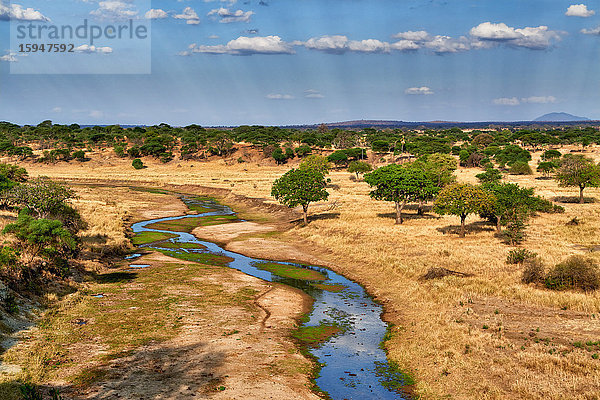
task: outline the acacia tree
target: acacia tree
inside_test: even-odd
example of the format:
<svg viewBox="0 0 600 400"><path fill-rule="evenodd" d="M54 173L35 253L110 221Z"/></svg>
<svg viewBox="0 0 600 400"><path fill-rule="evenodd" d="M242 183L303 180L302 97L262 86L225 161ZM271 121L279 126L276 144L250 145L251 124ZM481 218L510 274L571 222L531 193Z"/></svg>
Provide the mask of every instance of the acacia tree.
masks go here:
<svg viewBox="0 0 600 400"><path fill-rule="evenodd" d="M331 166L327 158L321 155L316 155L311 155L305 158L300 164L298 170L314 170L320 173L324 176L328 174Z"/></svg>
<svg viewBox="0 0 600 400"><path fill-rule="evenodd" d="M326 182L323 174L315 169L308 169L304 170L298 169L292 169L275 181L272 187L271 195L276 198L279 202L291 208L301 205L303 209L303 215L304 223L308 224L307 212L309 203L328 199L329 194L325 188Z"/></svg>
<svg viewBox="0 0 600 400"><path fill-rule="evenodd" d="M532 188L521 188L518 184L508 183L489 183L483 185L483 188L493 195L494 200L491 208L483 210L484 212L479 214L483 217L493 216L495 220L497 232L501 233L501 227L509 223L517 217L526 220L535 210L539 198L534 197L534 192Z"/></svg>
<svg viewBox="0 0 600 400"><path fill-rule="evenodd" d="M409 202L423 200L435 196L439 189L436 184L426 172L409 165L400 165L393 164L376 169L370 173L365 175L364 180L371 186L376 188L370 192L370 196L375 199L394 202L396 211L396 224L400 224L403 222L402 211L405 205Z"/></svg>
<svg viewBox="0 0 600 400"><path fill-rule="evenodd" d="M559 186L568 187L576 186L580 188L579 199L579 203L584 204L584 197L583 192L586 187L596 187L600 186L600 167L597 165L590 159L581 155L568 155L562 159L557 173L554 179L559 182Z"/></svg>
<svg viewBox="0 0 600 400"><path fill-rule="evenodd" d="M460 237L465 237L465 223L466 217L470 214L479 213L491 210L494 200L494 196L481 187L468 184L456 183L442 188L435 201L434 206L437 213L443 215L447 214L459 216L461 221Z"/></svg>
<svg viewBox="0 0 600 400"><path fill-rule="evenodd" d="M16 186L9 191L7 195L8 200L12 205L28 209L33 213L36 218L46 218L50 216L57 216L63 212L66 201L75 198L75 193L69 188L47 178L38 178L29 182Z"/></svg>
<svg viewBox="0 0 600 400"><path fill-rule="evenodd" d="M370 164L366 162L362 161L353 161L349 164L348 171L348 172L356 174L356 178L359 179L359 174L363 174L372 171L372 168Z"/></svg>

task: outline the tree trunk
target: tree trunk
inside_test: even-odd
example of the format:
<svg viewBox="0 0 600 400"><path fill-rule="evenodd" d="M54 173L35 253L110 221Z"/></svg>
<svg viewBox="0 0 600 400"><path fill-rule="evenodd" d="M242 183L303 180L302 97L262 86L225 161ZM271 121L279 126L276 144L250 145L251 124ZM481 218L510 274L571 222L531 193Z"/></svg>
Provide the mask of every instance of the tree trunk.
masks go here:
<svg viewBox="0 0 600 400"><path fill-rule="evenodd" d="M465 216L464 214L460 216L461 220L460 237L463 238L465 237L465 224L466 214Z"/></svg>
<svg viewBox="0 0 600 400"><path fill-rule="evenodd" d="M308 223L307 213L308 209L308 205L303 205L303 216L304 224L307 225Z"/></svg>
<svg viewBox="0 0 600 400"><path fill-rule="evenodd" d="M396 224L401 224L403 223L402 212L403 208L406 203L405 202L401 203L399 202L395 202L396 214Z"/></svg>
<svg viewBox="0 0 600 400"><path fill-rule="evenodd" d="M579 202L580 204L584 204L584 197L583 193L585 186L580 186L580 193Z"/></svg>
<svg viewBox="0 0 600 400"><path fill-rule="evenodd" d="M500 233L502 232L501 225L501 218L498 216L495 217L497 218L496 225L497 233L501 234Z"/></svg>
<svg viewBox="0 0 600 400"><path fill-rule="evenodd" d="M419 215L423 215L424 213L423 206L424 202L423 200L419 200L419 203L417 213Z"/></svg>
<svg viewBox="0 0 600 400"><path fill-rule="evenodd" d="M359 180L359 174L357 171L356 174L357 180Z"/></svg>

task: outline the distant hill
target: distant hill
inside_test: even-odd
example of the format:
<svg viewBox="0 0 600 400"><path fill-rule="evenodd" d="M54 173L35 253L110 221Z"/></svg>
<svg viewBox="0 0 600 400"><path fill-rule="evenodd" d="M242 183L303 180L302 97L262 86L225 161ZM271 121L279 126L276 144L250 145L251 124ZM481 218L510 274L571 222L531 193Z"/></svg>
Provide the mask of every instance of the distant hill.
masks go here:
<svg viewBox="0 0 600 400"><path fill-rule="evenodd" d="M585 117L574 116L574 115L562 112L552 112L554 113L549 113L539 117L533 121L542 122L575 121L589 121L589 119Z"/></svg>

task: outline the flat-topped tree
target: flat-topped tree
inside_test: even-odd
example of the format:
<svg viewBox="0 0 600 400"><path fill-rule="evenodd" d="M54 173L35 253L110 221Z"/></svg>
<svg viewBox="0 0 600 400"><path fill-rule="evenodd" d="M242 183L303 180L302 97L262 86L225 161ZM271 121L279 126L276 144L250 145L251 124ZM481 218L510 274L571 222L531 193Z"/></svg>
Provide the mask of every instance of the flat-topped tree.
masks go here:
<svg viewBox="0 0 600 400"><path fill-rule="evenodd" d="M582 155L574 155L570 154L565 156L564 156L560 163L560 166L554 179L559 183L559 186L568 187L578 186L580 190L579 197L579 203L584 204L584 196L583 192L586 187L600 187L600 166L596 165L593 160Z"/></svg>
<svg viewBox="0 0 600 400"><path fill-rule="evenodd" d="M480 186L475 186L470 184L456 183L445 187L440 191L434 203L435 211L439 214L443 215L447 214L459 216L461 220L460 238L465 236L465 223L466 217L470 214L475 214L484 212L488 212L492 209L494 202L494 197Z"/></svg>
<svg viewBox="0 0 600 400"><path fill-rule="evenodd" d="M425 200L435 196L439 189L428 173L409 164L403 165L392 164L379 168L364 176L364 180L375 189L370 192L370 196L375 199L394 202L396 211L396 224L403 223L402 210L408 202Z"/></svg>
<svg viewBox="0 0 600 400"><path fill-rule="evenodd" d="M308 169L304 170L298 169L293 169L287 172L273 183L271 194L274 197L281 203L291 208L301 205L303 209L303 215L304 223L308 224L307 212L309 203L328 199L329 194L325 188L326 182L323 174L315 169Z"/></svg>

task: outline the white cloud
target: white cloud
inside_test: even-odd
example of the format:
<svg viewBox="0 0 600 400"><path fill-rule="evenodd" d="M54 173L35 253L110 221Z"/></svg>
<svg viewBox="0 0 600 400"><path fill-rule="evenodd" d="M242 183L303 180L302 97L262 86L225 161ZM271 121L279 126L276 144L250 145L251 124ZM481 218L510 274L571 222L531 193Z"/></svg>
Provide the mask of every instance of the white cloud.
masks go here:
<svg viewBox="0 0 600 400"><path fill-rule="evenodd" d="M430 95L434 94L433 90L428 87L424 86L420 87L415 87L407 88L404 93L408 95Z"/></svg>
<svg viewBox="0 0 600 400"><path fill-rule="evenodd" d="M52 112L56 113L60 113L62 112L62 108L60 107L54 107L52 110Z"/></svg>
<svg viewBox="0 0 600 400"><path fill-rule="evenodd" d="M553 96L533 96L526 98L522 98L521 101L523 103L532 103L541 104L554 103L558 100Z"/></svg>
<svg viewBox="0 0 600 400"><path fill-rule="evenodd" d="M210 39L217 39L221 38L217 35L211 35L207 37Z"/></svg>
<svg viewBox="0 0 600 400"><path fill-rule="evenodd" d="M458 40L448 36L436 35L428 41L424 43L425 47L426 47L439 54L446 53L455 53L470 50L471 48L470 43L463 36Z"/></svg>
<svg viewBox="0 0 600 400"><path fill-rule="evenodd" d="M520 102L518 98L514 97L510 98L498 98L493 100L493 104L497 105L508 106L516 106L520 104Z"/></svg>
<svg viewBox="0 0 600 400"><path fill-rule="evenodd" d="M267 95L266 98L276 100L290 100L294 99L294 96L287 94L272 93Z"/></svg>
<svg viewBox="0 0 600 400"><path fill-rule="evenodd" d="M98 46L84 44L79 46L74 49L75 52L84 53L95 53L108 54L113 52L113 49L110 47L96 47Z"/></svg>
<svg viewBox="0 0 600 400"><path fill-rule="evenodd" d="M116 20L125 19L129 19L134 18L138 16L138 12L135 8L134 4L129 3L125 1L113 0L109 1L100 1L98 4L99 8L90 12L90 14L95 16L101 19Z"/></svg>
<svg viewBox="0 0 600 400"><path fill-rule="evenodd" d="M575 5L570 5L565 13L566 16L584 17L589 17L595 15L595 11L593 10L588 10L587 5L583 4L573 4Z"/></svg>
<svg viewBox="0 0 600 400"><path fill-rule="evenodd" d="M37 11L32 8L24 8L18 4L11 4L7 6L0 1L0 20L6 20L35 21L39 21L46 22L51 20L40 12L41 11Z"/></svg>
<svg viewBox="0 0 600 400"><path fill-rule="evenodd" d="M553 40L559 40L561 36L562 32L549 30L547 26L516 28L508 26L503 23L498 23L484 22L475 27L470 30L471 37L481 41L488 41L500 43L504 43L510 46L527 48L536 50L545 49L551 46Z"/></svg>
<svg viewBox="0 0 600 400"><path fill-rule="evenodd" d="M219 22L222 23L245 22L250 22L251 16L255 14L253 11L247 11L245 12L241 10L232 11L226 8L221 7L221 8L211 10L207 15L210 16L215 16L220 18Z"/></svg>
<svg viewBox="0 0 600 400"><path fill-rule="evenodd" d="M168 13L161 9L150 9L150 10L146 12L145 17L147 19L163 19L168 17Z"/></svg>
<svg viewBox="0 0 600 400"><path fill-rule="evenodd" d="M407 32L402 32L392 35L392 38L398 39L402 39L412 41L426 41L430 36L428 32L424 31L405 31Z"/></svg>
<svg viewBox="0 0 600 400"><path fill-rule="evenodd" d="M186 20L186 24L193 25L197 25L200 23L200 19L196 12L193 8L189 7L186 7L181 14L177 14L173 16L175 19L179 19Z"/></svg>
<svg viewBox="0 0 600 400"><path fill-rule="evenodd" d="M0 57L0 62L18 62L18 60L15 53L9 52L8 54L1 56Z"/></svg>
<svg viewBox="0 0 600 400"><path fill-rule="evenodd" d="M387 42L375 39L353 40L349 40L345 35L331 35L311 38L304 42L295 42L294 45L302 45L308 49L321 51L333 54L342 54L348 52L371 53L388 53L392 50L404 51L411 50L415 50L419 48L417 44L411 41L403 40L391 44Z"/></svg>
<svg viewBox="0 0 600 400"><path fill-rule="evenodd" d="M597 27L592 29L583 29L582 28L581 33L591 35L600 35L600 26Z"/></svg>
<svg viewBox="0 0 600 400"><path fill-rule="evenodd" d="M242 36L230 41L226 45L204 46L196 46L191 49L196 53L221 54L248 55L257 54L290 54L294 53L293 47L284 41L278 36L254 37L246 37Z"/></svg>
<svg viewBox="0 0 600 400"><path fill-rule="evenodd" d="M305 90L304 95L305 98L316 99L321 99L326 97L317 90L313 89L307 89L309 90Z"/></svg>

